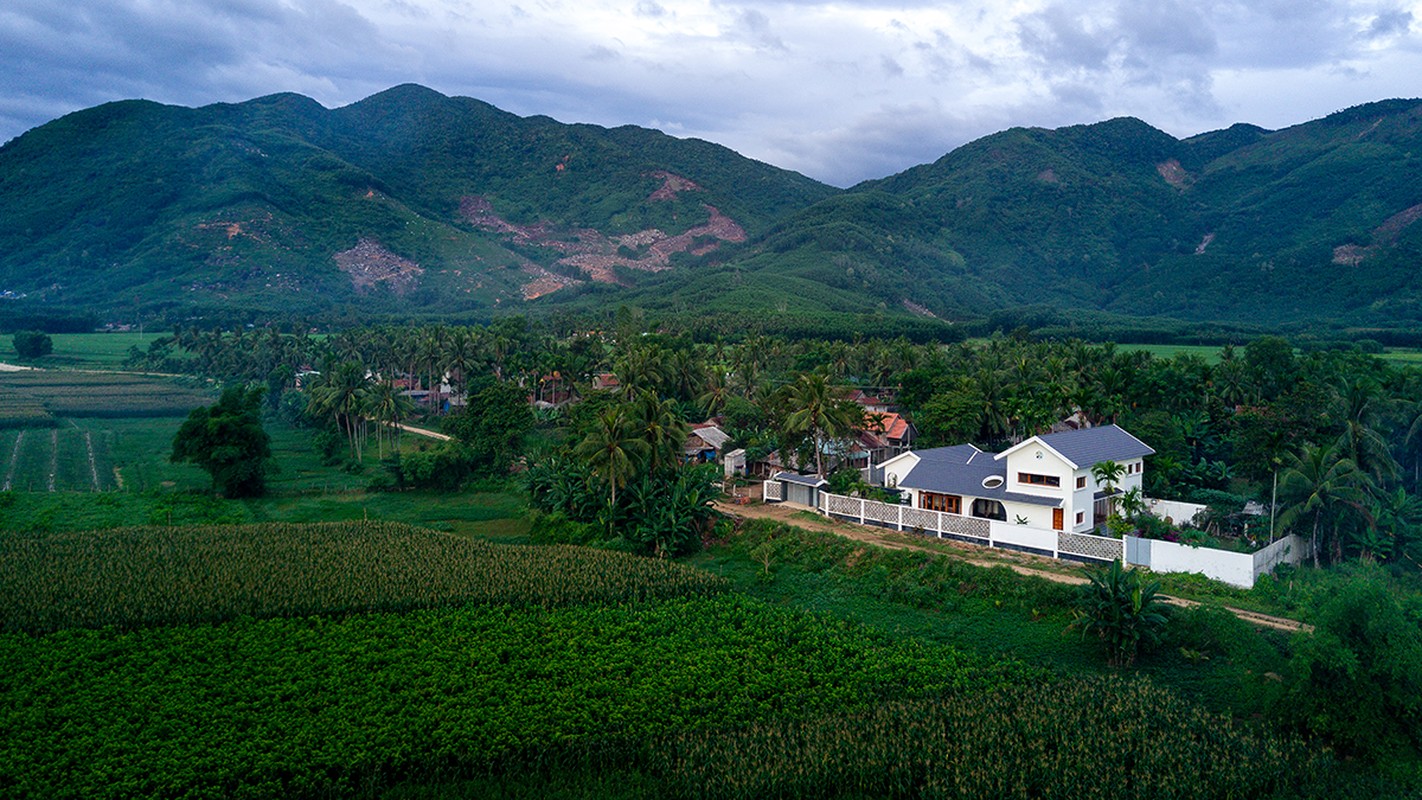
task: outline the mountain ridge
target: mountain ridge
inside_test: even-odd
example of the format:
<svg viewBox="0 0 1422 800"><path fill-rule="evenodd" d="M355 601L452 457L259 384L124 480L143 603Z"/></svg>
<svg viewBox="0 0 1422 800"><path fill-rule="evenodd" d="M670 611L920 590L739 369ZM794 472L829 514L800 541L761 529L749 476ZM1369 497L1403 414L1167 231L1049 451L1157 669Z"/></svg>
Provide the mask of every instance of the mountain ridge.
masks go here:
<svg viewBox="0 0 1422 800"><path fill-rule="evenodd" d="M554 307L593 311L614 300L670 311L692 307L711 313L926 313L967 320L1017 306L1221 322L1406 326L1421 323L1422 187L1412 180L1422 157L1422 100L1383 100L1275 131L1243 123L1179 140L1132 116L1054 129L1018 127L980 138L927 163L841 190L742 156L716 144L632 126L567 125L544 116L520 117L473 98L449 97L415 84L403 84L334 110L293 92L191 109L130 99L61 116L0 146L0 290L25 295L24 304L65 304L109 313L168 314L219 306L317 315L348 307L357 312L484 316Z"/></svg>

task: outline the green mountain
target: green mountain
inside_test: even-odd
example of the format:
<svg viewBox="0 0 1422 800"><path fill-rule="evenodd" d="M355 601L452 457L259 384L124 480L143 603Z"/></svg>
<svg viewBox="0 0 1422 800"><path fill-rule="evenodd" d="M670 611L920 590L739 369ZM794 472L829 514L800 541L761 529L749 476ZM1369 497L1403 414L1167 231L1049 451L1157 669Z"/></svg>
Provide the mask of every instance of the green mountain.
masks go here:
<svg viewBox="0 0 1422 800"><path fill-rule="evenodd" d="M309 313L345 308L447 314L520 307L531 297L597 280L620 286L667 269L685 253L709 253L759 233L784 214L837 192L797 174L746 159L723 147L643 129L564 125L543 117L521 118L468 98L449 98L418 86L400 86L341 109L329 110L302 96L282 95L192 109L129 100L77 112L28 132L0 148L0 290L25 295L23 303L56 303L111 312L242 308Z"/></svg>
<svg viewBox="0 0 1422 800"><path fill-rule="evenodd" d="M998 309L1035 305L1108 314L1279 325L1323 320L1357 326L1415 326L1422 317L1422 211L1422 101L1388 101L1355 108L1275 133L1244 124L1180 141L1133 118L1054 130L1013 129L964 145L935 162L864 184L791 215L754 243L735 268L773 274L778 282L803 279L853 296L843 302L896 308L908 304L951 317L980 316ZM716 279L705 276L684 281L691 289Z"/></svg>
<svg viewBox="0 0 1422 800"><path fill-rule="evenodd" d="M243 308L262 312L486 315L507 309L600 308L613 301L678 312L754 314L856 312L972 318L1023 306L1061 309L1062 317L1088 314L1229 323L1413 327L1422 322L1422 199L1422 100L1395 100L1365 105L1277 132L1243 124L1181 140L1131 118L1057 129L1011 129L962 146L935 162L841 191L712 145L630 126L611 129L508 114L484 103L406 85L331 111L295 94L189 109L128 100L78 112L32 130L0 148L0 293L25 294L0 306L60 304L116 314Z"/></svg>

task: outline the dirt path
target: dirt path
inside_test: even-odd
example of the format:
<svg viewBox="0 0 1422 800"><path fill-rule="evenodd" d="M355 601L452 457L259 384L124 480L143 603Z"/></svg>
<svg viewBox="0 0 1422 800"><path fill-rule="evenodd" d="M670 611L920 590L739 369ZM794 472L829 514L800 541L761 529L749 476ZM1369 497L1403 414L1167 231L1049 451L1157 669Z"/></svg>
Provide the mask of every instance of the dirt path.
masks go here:
<svg viewBox="0 0 1422 800"><path fill-rule="evenodd" d="M717 501L717 509L731 516L774 520L805 529L834 534L875 546L943 554L947 550L952 556L977 566L990 567L1004 566L1019 574L1072 585L1086 584L1088 580L1079 574L1079 568L1071 563L1015 551L989 548L948 539L933 539L933 547L916 543L911 535L873 526L863 526L814 515L813 519L799 513L800 509L779 505L735 505ZM1293 620L1227 606L1223 607L1245 622L1284 631L1312 630L1312 626ZM1186 607L1201 605L1198 601L1161 595L1162 601L1172 605Z"/></svg>
<svg viewBox="0 0 1422 800"><path fill-rule="evenodd" d="M448 441L452 439L450 436L427 429L415 427L402 423L397 426L403 431L426 437L444 441Z"/></svg>

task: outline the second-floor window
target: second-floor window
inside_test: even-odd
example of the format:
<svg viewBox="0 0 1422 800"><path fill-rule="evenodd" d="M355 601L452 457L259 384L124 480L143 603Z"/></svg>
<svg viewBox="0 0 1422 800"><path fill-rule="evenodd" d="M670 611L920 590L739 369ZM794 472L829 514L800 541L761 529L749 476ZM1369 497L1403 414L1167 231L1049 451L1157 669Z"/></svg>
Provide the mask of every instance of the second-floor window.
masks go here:
<svg viewBox="0 0 1422 800"><path fill-rule="evenodd" d="M1076 480L1076 489L1082 489L1086 488L1086 476L1079 476Z"/></svg>
<svg viewBox="0 0 1422 800"><path fill-rule="evenodd" d="M1018 479L1019 483L1023 484L1053 487L1060 488L1060 478L1057 476L1036 474L1023 472L1019 472Z"/></svg>

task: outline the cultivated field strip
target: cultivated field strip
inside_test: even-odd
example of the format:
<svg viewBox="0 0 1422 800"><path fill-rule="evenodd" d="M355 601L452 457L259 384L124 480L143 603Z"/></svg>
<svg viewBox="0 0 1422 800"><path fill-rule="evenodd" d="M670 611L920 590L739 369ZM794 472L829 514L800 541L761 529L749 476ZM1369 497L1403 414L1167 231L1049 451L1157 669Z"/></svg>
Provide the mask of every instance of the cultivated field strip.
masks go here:
<svg viewBox="0 0 1422 800"><path fill-rule="evenodd" d="M184 416L192 409L211 402L211 395L205 389L154 376L119 373L96 373L33 370L0 374L0 423L0 427L35 427L54 424L52 417L72 417L127 418Z"/></svg>
<svg viewBox="0 0 1422 800"><path fill-rule="evenodd" d="M602 602L618 603L721 593L725 585L721 578L680 564L648 560L625 554L580 548L500 546L397 523L358 522L166 528L145 527L78 533L0 533L0 630L41 632L74 627L138 627L156 624L224 621L244 616L267 617L394 611L471 602L539 607Z"/></svg>
<svg viewBox="0 0 1422 800"><path fill-rule="evenodd" d="M94 437L91 431L75 428L0 431L0 490L35 492L102 492L116 488L108 437Z"/></svg>

